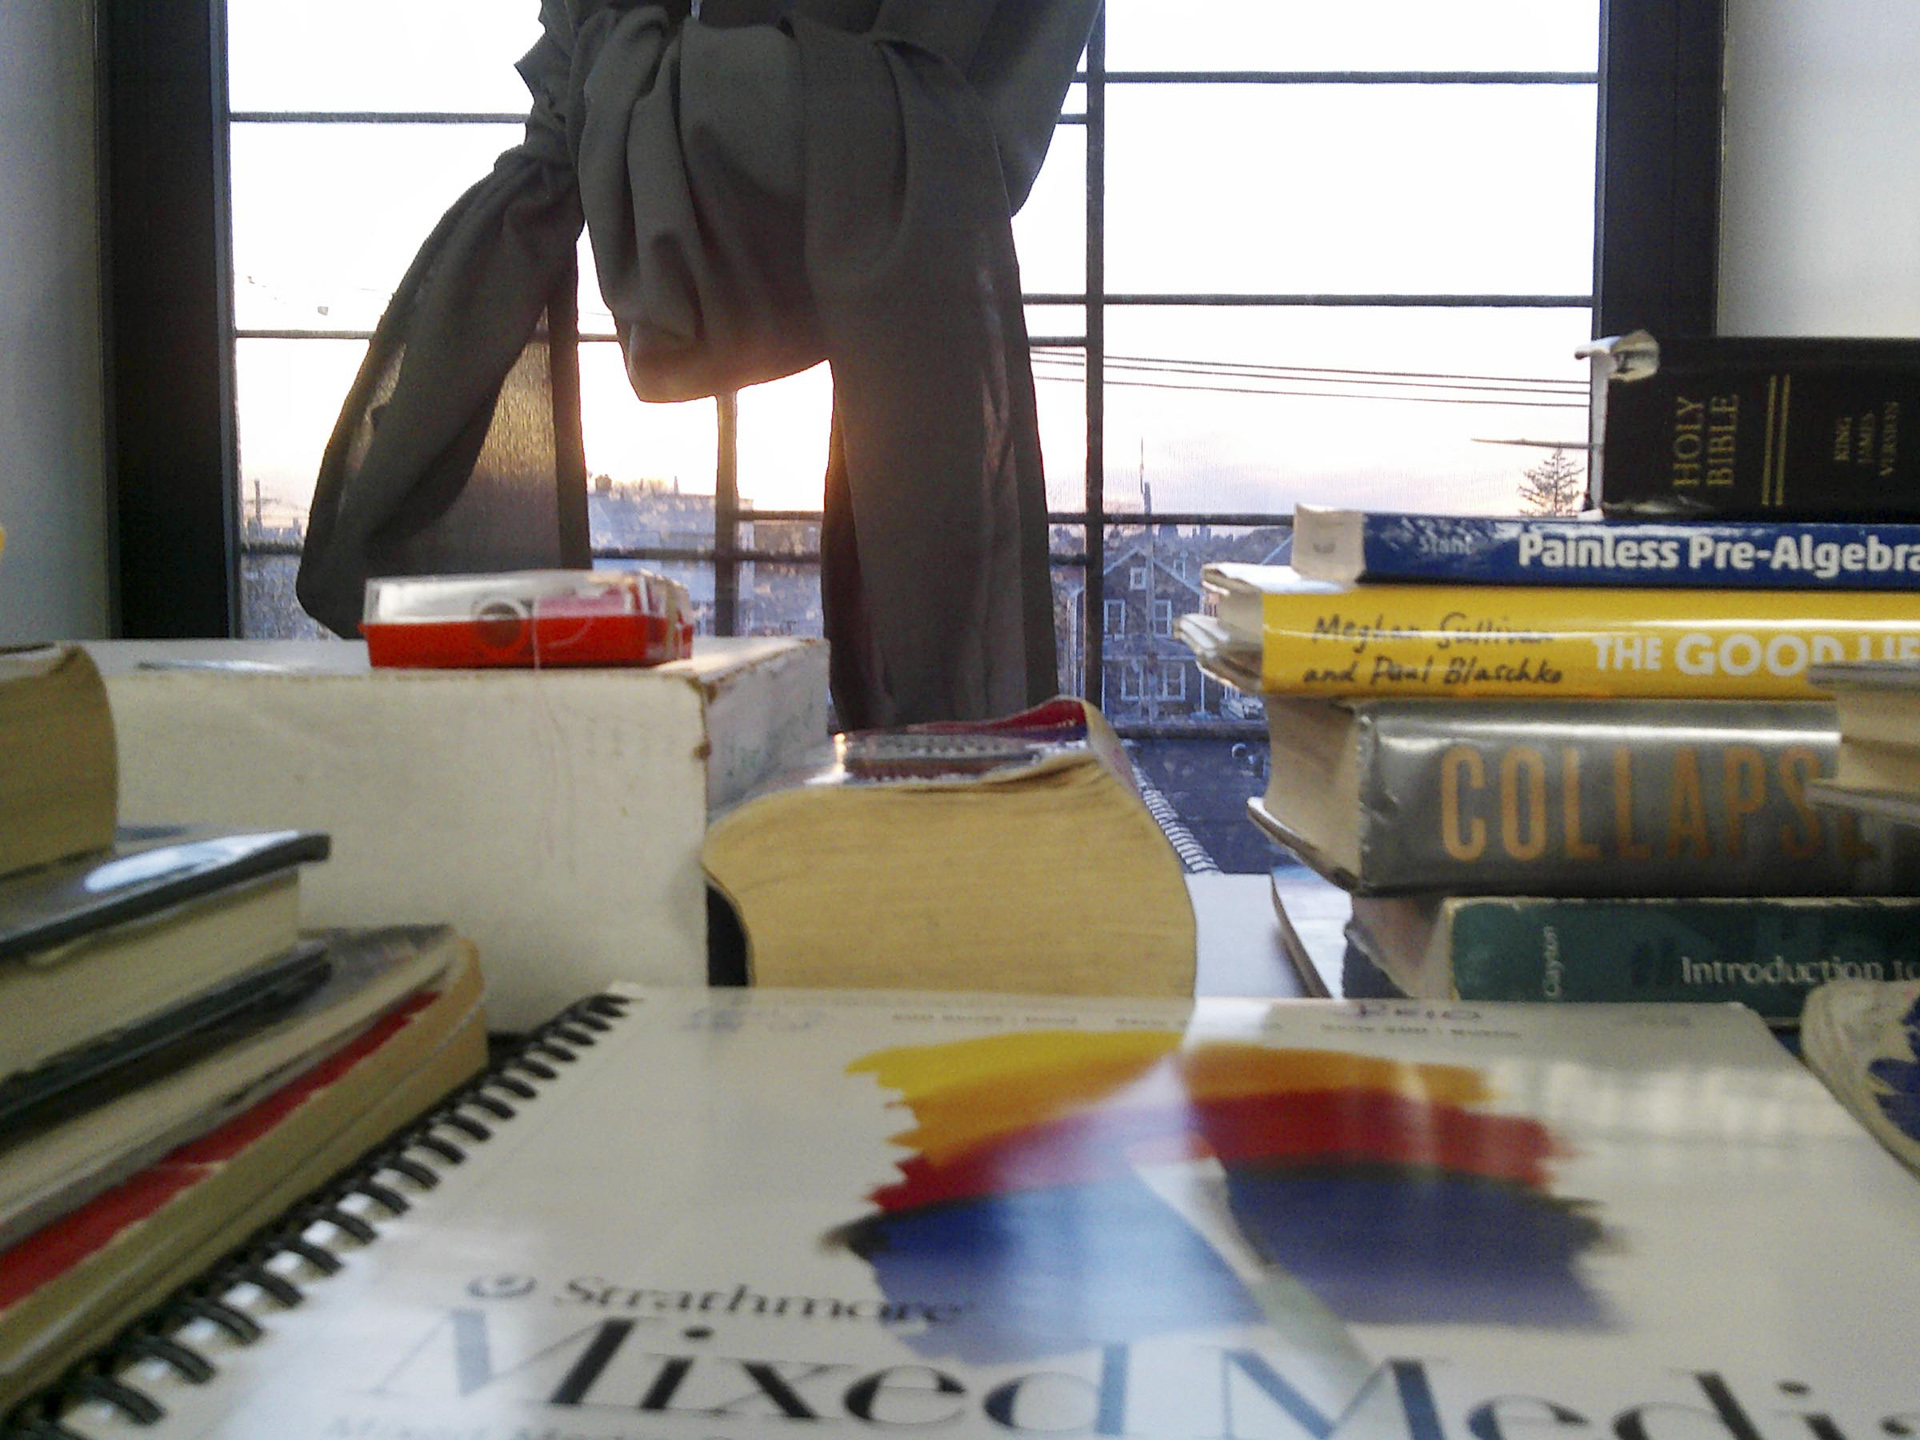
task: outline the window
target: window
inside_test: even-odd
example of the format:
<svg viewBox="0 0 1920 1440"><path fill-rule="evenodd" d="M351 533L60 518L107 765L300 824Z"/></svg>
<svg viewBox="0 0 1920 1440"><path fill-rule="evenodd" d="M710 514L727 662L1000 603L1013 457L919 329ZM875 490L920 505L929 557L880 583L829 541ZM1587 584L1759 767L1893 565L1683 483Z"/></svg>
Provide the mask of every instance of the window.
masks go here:
<svg viewBox="0 0 1920 1440"><path fill-rule="evenodd" d="M1191 666L1190 662L1178 661L1166 661L1161 664L1160 689L1161 698L1169 700L1185 700L1187 691L1187 673Z"/></svg>
<svg viewBox="0 0 1920 1440"><path fill-rule="evenodd" d="M1153 604L1152 632L1158 636L1170 636L1173 632L1174 608L1172 599L1154 599Z"/></svg>
<svg viewBox="0 0 1920 1440"><path fill-rule="evenodd" d="M1282 557L1295 499L1490 508L1517 452L1477 440L1552 438L1580 430L1573 343L1624 322L1710 329L1720 0L1595 1L1470 0L1467 14L1402 0L1339 8L1307 0L1219 0L1206 25L1170 30L1149 0L1109 0L1039 184L1015 226L1029 298L1062 613L1077 620L1061 647L1065 689L1102 681L1107 552L1158 536L1161 562L1183 577L1207 559ZM534 34L525 0L348 0L326 7L273 0L103 0L116 454L122 628L130 635L258 630L287 609L303 496L368 326L441 208L517 134L526 99L510 65ZM796 434L825 440L826 377L814 373L720 402L645 408L623 398L613 345L585 346L589 457L606 560L680 567L703 586L712 629L817 629L817 497L775 475ZM1602 88L1619 75L1667 103L1604 106ZM723 434L740 477L738 505L717 493ZM308 204L276 206L279 178L298 173ZM1604 154L1597 256L1592 159ZM1225 703L1210 701L1200 719L1234 722ZM369 50L373 27L400 39ZM170 137L210 134L201 151Z"/></svg>
<svg viewBox="0 0 1920 1440"><path fill-rule="evenodd" d="M1148 568L1144 565L1131 565L1129 572L1129 587L1136 590L1148 588Z"/></svg>
<svg viewBox="0 0 1920 1440"><path fill-rule="evenodd" d="M1105 599L1104 604L1103 633L1112 636L1123 635L1126 631L1126 601L1119 599Z"/></svg>

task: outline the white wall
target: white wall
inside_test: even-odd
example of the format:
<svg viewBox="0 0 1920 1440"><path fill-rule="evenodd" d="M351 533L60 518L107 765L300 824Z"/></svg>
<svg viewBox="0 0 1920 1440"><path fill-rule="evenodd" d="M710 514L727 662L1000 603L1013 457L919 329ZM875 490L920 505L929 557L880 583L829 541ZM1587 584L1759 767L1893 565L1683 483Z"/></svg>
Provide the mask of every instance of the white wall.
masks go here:
<svg viewBox="0 0 1920 1440"><path fill-rule="evenodd" d="M109 620L103 389L95 175L94 0L0 0L0 526L7 534L0 555L0 641L105 636Z"/></svg>
<svg viewBox="0 0 1920 1440"><path fill-rule="evenodd" d="M1920 0L1728 0L1727 103L1718 325L1723 333L1920 335L1920 61Z"/></svg>

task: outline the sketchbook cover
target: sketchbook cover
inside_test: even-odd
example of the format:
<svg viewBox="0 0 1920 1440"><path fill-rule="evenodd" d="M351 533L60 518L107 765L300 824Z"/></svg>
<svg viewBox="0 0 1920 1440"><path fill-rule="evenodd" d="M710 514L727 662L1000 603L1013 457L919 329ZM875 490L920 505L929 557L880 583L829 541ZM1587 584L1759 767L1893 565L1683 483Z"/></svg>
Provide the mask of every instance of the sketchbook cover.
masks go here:
<svg viewBox="0 0 1920 1440"><path fill-rule="evenodd" d="M1534 1435L1779 1440L1909 1434L1920 1411L1911 1322L1920 1273L1920 1188L1746 1012L1736 1007L1438 1006L1415 1002L1073 1002L847 992L618 991L617 1017L544 1080L402 1215L355 1196L379 1236L362 1244L313 1219L299 1234L345 1260L335 1275L285 1253L275 1266L307 1291L292 1309L242 1283L227 1298L254 1311L266 1333L247 1345L200 1319L173 1333L217 1362L216 1378L187 1386L158 1358L120 1373L163 1408L158 1433L305 1440L742 1440L778 1436L1396 1437L1405 1440ZM116 1432L113 1407L89 1401L60 1422L82 1436Z"/></svg>

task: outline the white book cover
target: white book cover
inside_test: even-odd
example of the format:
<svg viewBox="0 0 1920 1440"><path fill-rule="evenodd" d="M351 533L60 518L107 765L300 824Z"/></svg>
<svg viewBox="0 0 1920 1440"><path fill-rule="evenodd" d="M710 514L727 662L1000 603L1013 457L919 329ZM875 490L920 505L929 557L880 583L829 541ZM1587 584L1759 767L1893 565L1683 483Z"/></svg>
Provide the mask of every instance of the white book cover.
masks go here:
<svg viewBox="0 0 1920 1440"><path fill-rule="evenodd" d="M524 1031L580 995L622 977L658 984L703 984L707 978L706 887L697 856L709 814L822 743L828 732L826 646L817 640L701 638L692 659L652 667L456 670L371 668L361 641L108 641L88 645L105 678L119 743L122 821L314 829L332 837L331 857L303 875L303 920L314 926L450 922L479 948L492 1025Z"/></svg>
<svg viewBox="0 0 1920 1440"><path fill-rule="evenodd" d="M59 1422L82 1437L130 1434L119 1409L156 1403L149 1434L285 1440L752 1440L780 1436L1105 1436L1200 1440L1482 1440L1526 1436L1672 1440L1860 1440L1914 1434L1920 1412L1912 1323L1920 1281L1920 1190L1750 1013L1735 1007L1446 1006L1361 1002L1089 1002L888 994L622 990L549 1036L555 1046L506 1119L469 1108L491 1131L456 1167L415 1146L406 1155L441 1172L430 1191L389 1167L377 1179L412 1202L398 1216L365 1194L345 1201L378 1235L365 1244L314 1218L299 1233L345 1261L334 1275L289 1252L270 1263L307 1296L291 1309L236 1275L225 1297L264 1329L246 1344L203 1315L168 1333L218 1366L212 1380L187 1385L164 1355L111 1372L127 1395L77 1404Z"/></svg>

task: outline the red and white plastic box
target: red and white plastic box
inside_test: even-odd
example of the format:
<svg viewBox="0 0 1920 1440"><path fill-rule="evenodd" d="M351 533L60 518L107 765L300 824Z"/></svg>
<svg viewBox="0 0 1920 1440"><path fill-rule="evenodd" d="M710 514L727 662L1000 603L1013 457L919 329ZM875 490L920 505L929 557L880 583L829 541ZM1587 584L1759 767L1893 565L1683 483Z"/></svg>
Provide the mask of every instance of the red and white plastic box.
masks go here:
<svg viewBox="0 0 1920 1440"><path fill-rule="evenodd" d="M692 609L685 586L651 571L536 570L490 574L376 578L368 581L362 626L372 666L392 668L449 668L581 666L648 666L690 657L692 648Z"/></svg>

